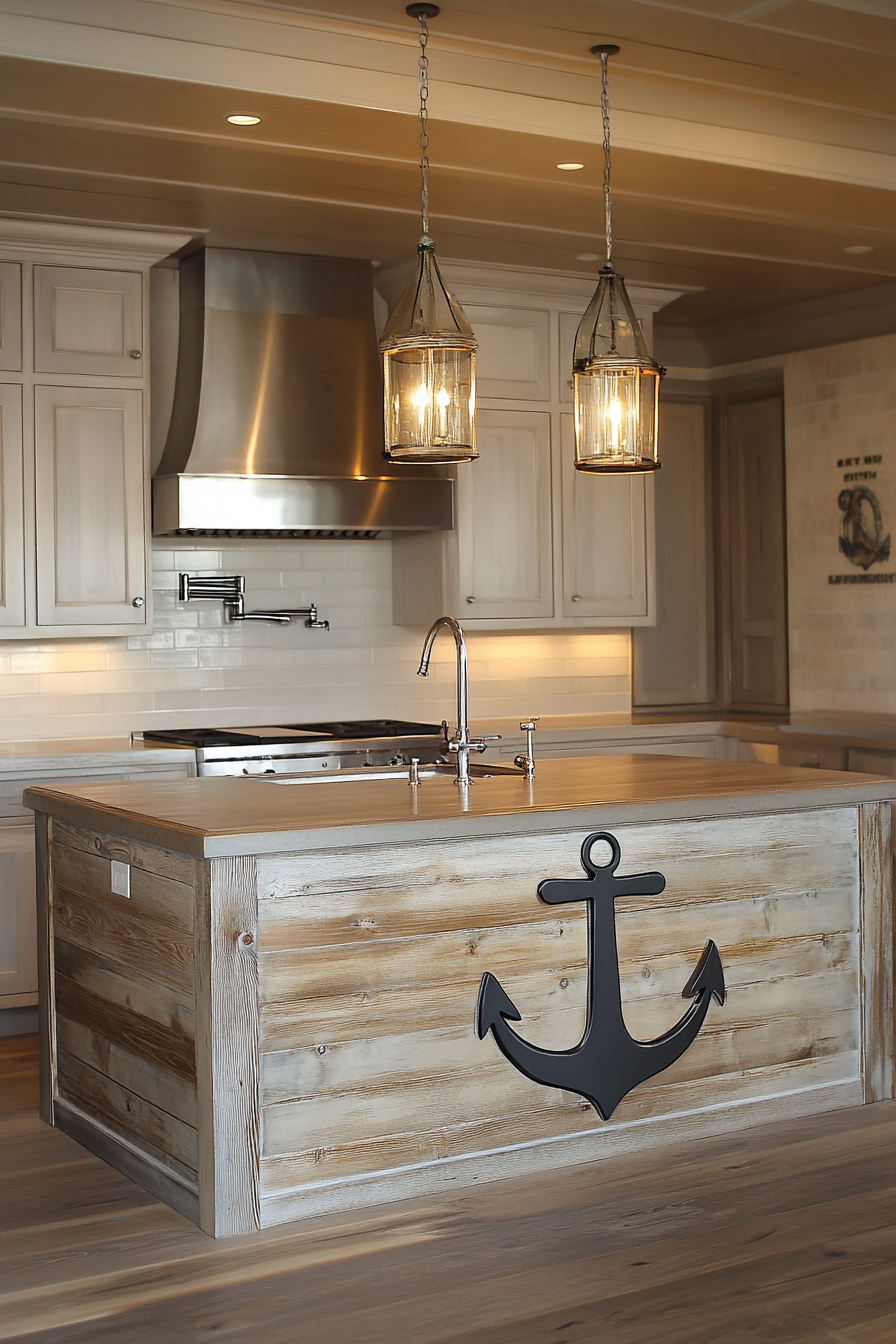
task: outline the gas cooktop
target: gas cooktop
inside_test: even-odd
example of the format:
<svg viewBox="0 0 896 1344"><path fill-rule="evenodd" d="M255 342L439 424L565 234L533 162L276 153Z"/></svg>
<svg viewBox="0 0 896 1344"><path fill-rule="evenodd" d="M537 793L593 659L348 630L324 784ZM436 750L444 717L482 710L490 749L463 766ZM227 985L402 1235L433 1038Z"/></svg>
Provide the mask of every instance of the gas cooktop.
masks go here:
<svg viewBox="0 0 896 1344"><path fill-rule="evenodd" d="M389 719L355 721L343 721L298 725L275 725L229 728L198 728L179 730L148 730L143 733L144 740L195 748L264 746L297 744L301 742L356 741L442 735L442 725L419 723Z"/></svg>

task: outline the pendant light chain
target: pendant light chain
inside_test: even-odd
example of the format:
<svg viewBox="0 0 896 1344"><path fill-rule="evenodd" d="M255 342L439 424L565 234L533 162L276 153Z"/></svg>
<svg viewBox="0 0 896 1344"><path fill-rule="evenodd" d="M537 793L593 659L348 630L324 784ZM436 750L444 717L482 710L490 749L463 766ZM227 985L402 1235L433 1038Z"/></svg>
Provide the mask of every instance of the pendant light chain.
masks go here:
<svg viewBox="0 0 896 1344"><path fill-rule="evenodd" d="M610 127L608 85L608 52L603 51L600 56L602 70L601 104L603 125L604 174L603 186L604 190L607 265L612 266L612 233L611 186Z"/></svg>
<svg viewBox="0 0 896 1344"><path fill-rule="evenodd" d="M419 116L421 130L419 141L421 152L420 168L421 180L421 200L422 228L424 237L429 237L428 203L428 174L430 166L428 156L429 139L428 130L428 98L429 94L427 45L428 41L427 15L420 12L420 55L418 64Z"/></svg>

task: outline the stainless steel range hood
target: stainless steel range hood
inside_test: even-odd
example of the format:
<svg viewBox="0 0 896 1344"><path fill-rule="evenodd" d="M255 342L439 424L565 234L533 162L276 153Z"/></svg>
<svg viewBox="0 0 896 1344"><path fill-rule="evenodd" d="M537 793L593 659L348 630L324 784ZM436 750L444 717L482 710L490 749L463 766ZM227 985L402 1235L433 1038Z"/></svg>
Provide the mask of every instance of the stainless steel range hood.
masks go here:
<svg viewBox="0 0 896 1344"><path fill-rule="evenodd" d="M382 382L374 330L372 268L368 262L209 247L185 259L180 266L180 341L173 409L165 451L153 484L153 530L156 535L208 535L373 536L383 531L439 530L452 527L452 484L430 467L400 467L383 459Z"/></svg>

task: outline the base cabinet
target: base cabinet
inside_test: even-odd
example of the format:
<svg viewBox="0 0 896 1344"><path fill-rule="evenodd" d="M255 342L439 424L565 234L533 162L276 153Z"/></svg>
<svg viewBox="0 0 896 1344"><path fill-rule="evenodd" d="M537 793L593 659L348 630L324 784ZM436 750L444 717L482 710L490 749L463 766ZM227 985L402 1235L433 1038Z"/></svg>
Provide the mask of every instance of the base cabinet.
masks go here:
<svg viewBox="0 0 896 1344"><path fill-rule="evenodd" d="M31 785L57 783L76 779L83 782L141 779L184 779L196 773L191 760L180 764L111 769L56 770L43 776L0 776L0 1010L32 1006L38 1002L38 987L35 870L35 846L33 813L21 803L23 790Z"/></svg>
<svg viewBox="0 0 896 1344"><path fill-rule="evenodd" d="M33 824L6 824L0 821L0 956L0 1009L27 1006L36 1002L37 972L35 866Z"/></svg>

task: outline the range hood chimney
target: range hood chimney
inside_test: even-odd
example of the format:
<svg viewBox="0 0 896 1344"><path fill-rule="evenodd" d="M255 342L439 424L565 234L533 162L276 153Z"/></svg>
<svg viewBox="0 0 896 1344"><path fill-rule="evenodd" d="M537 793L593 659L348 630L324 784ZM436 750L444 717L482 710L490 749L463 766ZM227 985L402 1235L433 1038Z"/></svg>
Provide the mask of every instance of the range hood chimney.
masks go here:
<svg viewBox="0 0 896 1344"><path fill-rule="evenodd" d="M374 328L372 270L369 262L209 247L188 257L180 265L180 341L173 407L166 448L153 484L153 530L156 535L375 536L382 531L446 530L452 526L452 485L431 467L400 467L383 459L382 381Z"/></svg>

